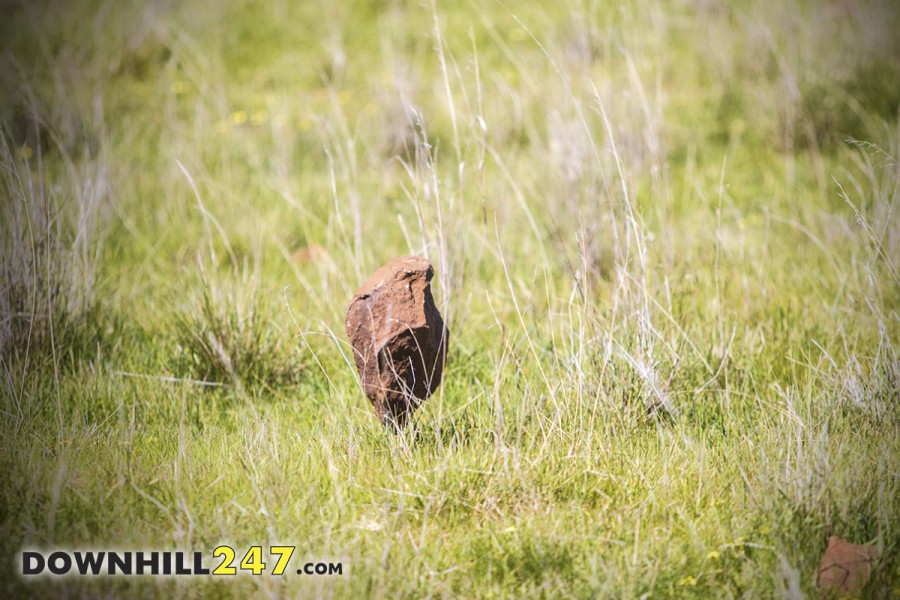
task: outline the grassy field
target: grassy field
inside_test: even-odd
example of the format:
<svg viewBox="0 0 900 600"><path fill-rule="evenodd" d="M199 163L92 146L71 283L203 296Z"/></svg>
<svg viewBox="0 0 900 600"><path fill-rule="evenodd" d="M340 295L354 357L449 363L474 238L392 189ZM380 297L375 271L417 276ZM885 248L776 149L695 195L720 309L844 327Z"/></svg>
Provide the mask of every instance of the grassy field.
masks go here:
<svg viewBox="0 0 900 600"><path fill-rule="evenodd" d="M890 1L791 2L698 0L505 2L232 0L200 3L82 1L14 3L2 16L0 187L0 359L0 583L14 596L218 597L803 597L815 594L817 565L829 534L879 546L882 556L862 596L880 598L900 595L900 70L900 13ZM344 331L344 313L355 290L377 266L403 253L427 256L435 264L435 297L452 334L443 385L400 436L381 428L361 391ZM343 574L331 576L23 579L18 573L23 548L202 550L211 565L215 546L297 545L294 558L343 562Z"/></svg>

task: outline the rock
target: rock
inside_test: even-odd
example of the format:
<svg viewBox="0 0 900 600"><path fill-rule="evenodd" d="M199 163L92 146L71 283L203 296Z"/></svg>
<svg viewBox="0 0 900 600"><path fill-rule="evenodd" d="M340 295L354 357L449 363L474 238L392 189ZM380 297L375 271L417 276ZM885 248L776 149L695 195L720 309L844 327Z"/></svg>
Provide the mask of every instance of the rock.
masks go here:
<svg viewBox="0 0 900 600"><path fill-rule="evenodd" d="M448 338L442 317L434 303L430 285L434 271L429 261L421 257L406 256L392 260L377 270L358 290L347 311L345 327L353 348L356 365L364 392L371 401L381 422L403 426L417 407L435 391L441 382Z"/></svg>
<svg viewBox="0 0 900 600"><path fill-rule="evenodd" d="M302 263L317 262L327 256L327 251L321 246L317 244L311 244L299 248L291 253L291 259L297 263Z"/></svg>
<svg viewBox="0 0 900 600"><path fill-rule="evenodd" d="M817 587L821 591L832 590L848 595L856 594L863 588L869 577L873 563L880 553L875 545L856 545L835 536L831 536L819 566Z"/></svg>

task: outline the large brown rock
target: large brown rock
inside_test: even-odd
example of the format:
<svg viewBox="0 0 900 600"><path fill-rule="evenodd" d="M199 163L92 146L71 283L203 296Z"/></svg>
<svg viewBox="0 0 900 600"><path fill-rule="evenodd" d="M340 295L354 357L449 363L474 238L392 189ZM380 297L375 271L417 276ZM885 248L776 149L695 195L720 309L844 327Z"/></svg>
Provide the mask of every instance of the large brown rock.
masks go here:
<svg viewBox="0 0 900 600"><path fill-rule="evenodd" d="M442 317L434 303L430 283L433 277L433 269L429 261L421 257L405 256L393 260L378 269L359 289L348 308L345 326L354 351L355 361L364 392L371 401L381 422L403 426L414 410L437 389L441 381L448 338Z"/></svg>
<svg viewBox="0 0 900 600"><path fill-rule="evenodd" d="M852 595L858 593L864 586L869 578L874 561L878 558L879 554L878 548L873 545L859 545L851 543L836 536L831 536L828 541L828 545L823 555L819 567L817 588L821 591L831 590L844 594Z"/></svg>

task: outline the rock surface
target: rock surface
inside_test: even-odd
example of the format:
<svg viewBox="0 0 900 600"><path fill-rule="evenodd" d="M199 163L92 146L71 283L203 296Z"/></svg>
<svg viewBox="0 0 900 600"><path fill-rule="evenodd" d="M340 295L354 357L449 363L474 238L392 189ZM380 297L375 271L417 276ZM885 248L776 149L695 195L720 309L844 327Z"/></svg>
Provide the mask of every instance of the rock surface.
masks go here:
<svg viewBox="0 0 900 600"><path fill-rule="evenodd" d="M446 355L448 333L433 299L430 283L433 277L433 269L429 261L421 257L406 256L392 260L377 270L358 290L347 311L345 327L353 348L356 365L364 392L371 401L381 422L403 426L417 407L435 391L440 384Z"/></svg>
<svg viewBox="0 0 900 600"><path fill-rule="evenodd" d="M869 577L872 568L872 564L879 554L877 547L873 545L860 545L854 544L835 536L831 536L819 566L818 581L817 587L821 591L831 590L850 595L858 593L864 586Z"/></svg>

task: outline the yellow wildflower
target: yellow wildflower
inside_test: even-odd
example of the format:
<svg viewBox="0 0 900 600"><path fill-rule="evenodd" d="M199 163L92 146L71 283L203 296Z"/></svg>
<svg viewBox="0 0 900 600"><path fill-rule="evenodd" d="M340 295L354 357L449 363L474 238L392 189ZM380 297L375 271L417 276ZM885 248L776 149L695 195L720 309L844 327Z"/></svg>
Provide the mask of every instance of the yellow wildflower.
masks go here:
<svg viewBox="0 0 900 600"><path fill-rule="evenodd" d="M232 113L231 118L233 124L237 126L244 125L247 121L247 114L244 110L240 110Z"/></svg>

